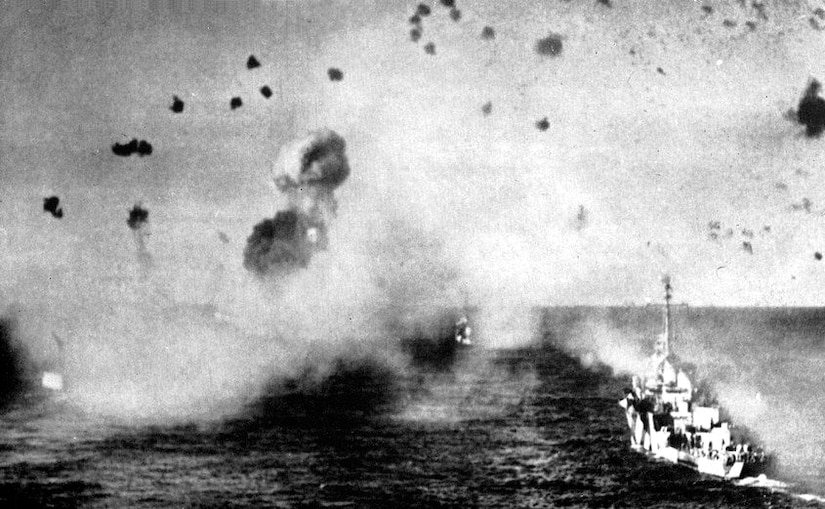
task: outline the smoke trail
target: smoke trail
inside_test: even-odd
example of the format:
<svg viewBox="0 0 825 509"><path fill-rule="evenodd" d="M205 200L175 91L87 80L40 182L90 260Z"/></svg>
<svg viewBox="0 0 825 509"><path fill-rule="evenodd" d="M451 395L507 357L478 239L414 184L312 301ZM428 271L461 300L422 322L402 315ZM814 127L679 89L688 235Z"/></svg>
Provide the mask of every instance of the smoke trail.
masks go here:
<svg viewBox="0 0 825 509"><path fill-rule="evenodd" d="M311 133L293 147L286 147L274 169L273 176L276 187L287 199L287 208L278 212L272 219L267 218L255 225L244 252L244 267L259 276L291 272L299 268L307 267L314 252L327 248L328 238L327 231L329 222L336 216L337 204L333 193L349 176L350 170L345 151L346 145L343 138L331 130L322 130Z"/></svg>
<svg viewBox="0 0 825 509"><path fill-rule="evenodd" d="M134 239L136 244L138 261L144 270L151 268L152 264L152 258L146 246L145 237L149 235L148 210L144 208L138 202L129 212L129 216L127 220L128 227L132 230Z"/></svg>

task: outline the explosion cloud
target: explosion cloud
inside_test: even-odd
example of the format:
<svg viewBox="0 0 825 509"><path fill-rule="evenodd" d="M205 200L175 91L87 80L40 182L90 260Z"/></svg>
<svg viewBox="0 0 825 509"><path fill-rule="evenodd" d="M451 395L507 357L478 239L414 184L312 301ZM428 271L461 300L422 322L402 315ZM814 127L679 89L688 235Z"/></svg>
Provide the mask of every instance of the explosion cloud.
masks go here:
<svg viewBox="0 0 825 509"><path fill-rule="evenodd" d="M277 187L283 192L294 191L305 185L329 193L340 185L348 178L350 170L345 152L346 145L344 139L336 133L330 130L321 130L313 133L303 142L299 149L299 158L296 165L286 168L281 172L276 171L274 176Z"/></svg>
<svg viewBox="0 0 825 509"><path fill-rule="evenodd" d="M327 225L335 215L337 207L333 191L348 178L350 170L345 152L346 145L343 138L331 130L321 130L312 133L298 144L295 150L286 150L287 154L282 156L282 164L276 165L273 175L276 187L288 200L287 208L278 212L273 218L263 220L255 226L244 251L244 267L260 276L307 266L314 252L327 248Z"/></svg>
<svg viewBox="0 0 825 509"><path fill-rule="evenodd" d="M274 218L264 220L255 226L252 234L248 239L246 248L244 252L244 267L261 276L267 275L273 267L293 268L298 267L303 268L307 266L312 253L310 243L305 241L309 227L302 219L297 210L291 209L284 211L279 211Z"/></svg>

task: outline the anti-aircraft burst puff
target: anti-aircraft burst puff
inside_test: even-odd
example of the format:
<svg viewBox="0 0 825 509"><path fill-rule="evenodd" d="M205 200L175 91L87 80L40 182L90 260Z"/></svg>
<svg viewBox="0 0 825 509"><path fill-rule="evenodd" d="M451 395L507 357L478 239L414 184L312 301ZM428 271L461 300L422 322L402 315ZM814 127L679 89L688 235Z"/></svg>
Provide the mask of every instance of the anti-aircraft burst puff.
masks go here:
<svg viewBox="0 0 825 509"><path fill-rule="evenodd" d="M126 222L133 235L136 244L138 260L144 269L148 269L152 264L152 258L146 246L145 238L148 234L148 219L149 211L138 202L129 212L128 218Z"/></svg>

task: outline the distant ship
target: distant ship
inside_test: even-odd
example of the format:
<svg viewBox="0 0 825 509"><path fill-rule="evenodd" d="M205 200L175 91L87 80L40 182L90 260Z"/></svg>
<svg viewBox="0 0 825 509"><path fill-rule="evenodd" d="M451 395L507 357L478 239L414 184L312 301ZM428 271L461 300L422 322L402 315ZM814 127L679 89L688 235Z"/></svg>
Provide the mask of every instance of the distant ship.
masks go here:
<svg viewBox="0 0 825 509"><path fill-rule="evenodd" d="M475 344L472 339L472 330L470 326L470 314L465 310L447 309L428 323L420 323L411 329L407 326L398 326L398 332L402 348L409 354L414 364L439 369L448 368L457 358L459 352L473 348Z"/></svg>
<svg viewBox="0 0 825 509"><path fill-rule="evenodd" d="M656 341L648 372L632 378L632 388L625 389L625 397L618 402L625 410L628 425L631 431L630 442L633 449L651 456L690 468L701 473L729 479L762 474L767 470L771 459L760 449L748 444L736 443L731 437L731 424L720 419L720 410L717 404L700 404L691 379L690 365L679 365L671 351L672 336L671 317L671 287L669 278L664 277L665 297L664 330Z"/></svg>
<svg viewBox="0 0 825 509"><path fill-rule="evenodd" d="M471 336L472 332L467 315L463 314L455 324L455 338L456 346L460 348L465 348L473 346L473 342Z"/></svg>

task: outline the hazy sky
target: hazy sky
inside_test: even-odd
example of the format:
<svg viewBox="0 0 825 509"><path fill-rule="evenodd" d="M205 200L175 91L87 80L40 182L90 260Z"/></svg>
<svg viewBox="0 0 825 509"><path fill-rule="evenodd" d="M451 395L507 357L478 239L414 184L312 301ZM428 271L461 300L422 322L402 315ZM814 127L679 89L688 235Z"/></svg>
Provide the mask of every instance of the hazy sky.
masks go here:
<svg viewBox="0 0 825 509"><path fill-rule="evenodd" d="M370 273L374 265L416 277L405 261L421 246L422 291L440 292L439 274L447 273L471 300L495 297L527 304L608 304L661 299L660 274L672 274L677 299L698 305L821 305L825 300L825 261L816 261L815 252L825 252L825 139L810 139L782 115L796 104L810 77L825 79L825 33L817 2L765 2L761 11L744 2L645 1L613 0L611 8L595 1L456 1L462 18L453 22L448 9L433 1L418 44L408 37L417 2L377 1L244 2L245 9L215 2L97 2L31 2L23 8L4 1L0 39L0 235L4 304L42 293L81 299L121 293L137 269L126 212L138 201L150 211L151 236L146 242L164 282L175 296L206 295L216 266L224 267L236 287L254 283L241 267L243 246L254 225L281 206L269 179L281 146L317 128L331 128L345 137L353 176L339 191L339 217L331 234L336 246L327 264L345 263L347 275ZM154 146L152 156L123 158L111 153L112 143L144 138ZM538 55L534 43L551 33L561 34L564 50L557 56ZM400 237L415 231L413 244L398 252L382 241L399 224ZM65 216L59 221L42 211L44 196L59 195ZM186 103L181 115L168 110L175 94ZM341 82L327 78L330 66L344 71ZM246 60L253 53L263 66L247 71ZM709 239L711 221L719 221L718 240ZM232 96L242 96L244 106L230 111ZM266 100L257 89L268 84L275 94ZM494 40L480 37L485 25L495 29ZM362 249L356 262L340 253ZM542 132L535 124L546 116L550 126ZM428 41L436 44L433 56L423 50Z"/></svg>

